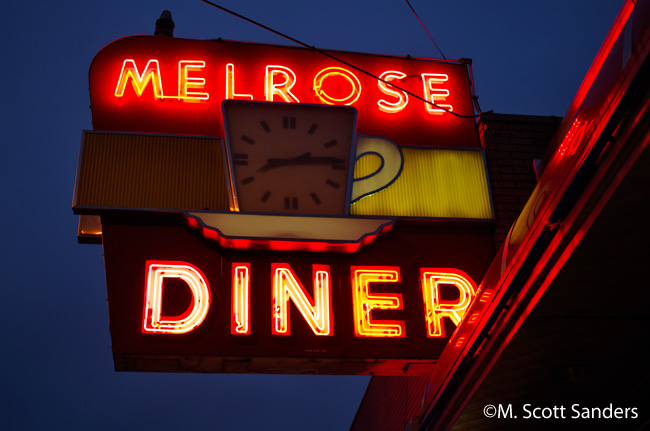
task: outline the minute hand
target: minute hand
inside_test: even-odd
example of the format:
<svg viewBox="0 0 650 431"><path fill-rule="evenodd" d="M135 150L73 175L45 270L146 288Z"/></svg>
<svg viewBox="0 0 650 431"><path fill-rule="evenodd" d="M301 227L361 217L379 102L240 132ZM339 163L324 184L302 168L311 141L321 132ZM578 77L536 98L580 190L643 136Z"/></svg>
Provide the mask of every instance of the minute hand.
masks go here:
<svg viewBox="0 0 650 431"><path fill-rule="evenodd" d="M267 159L267 164L258 169L258 172L265 172L271 169L280 167L289 166L312 165L321 165L323 164L340 165L344 164L345 160L341 158L331 157L312 157L309 152L293 158L271 158Z"/></svg>

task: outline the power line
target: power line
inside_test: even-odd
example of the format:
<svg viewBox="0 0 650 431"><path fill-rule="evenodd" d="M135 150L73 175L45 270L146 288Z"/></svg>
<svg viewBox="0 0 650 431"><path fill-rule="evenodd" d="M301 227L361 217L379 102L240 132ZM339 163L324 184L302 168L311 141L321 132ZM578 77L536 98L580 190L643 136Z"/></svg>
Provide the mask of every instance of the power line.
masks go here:
<svg viewBox="0 0 650 431"><path fill-rule="evenodd" d="M450 114L460 118L477 118L480 114L463 115L452 111L442 106L436 104L418 95L395 84L387 81L362 68L337 57L332 54L298 40L292 37L271 28L254 20L237 13L222 6L216 4L208 0L200 0L207 4L255 25L295 43L336 61L360 72L395 88L409 95L434 107L442 110Z"/></svg>
<svg viewBox="0 0 650 431"><path fill-rule="evenodd" d="M424 24L421 20L417 13L409 1L410 0L405 0L407 4L410 8L417 19L431 40L440 53L444 60L445 59L447 58L445 56L437 44Z"/></svg>

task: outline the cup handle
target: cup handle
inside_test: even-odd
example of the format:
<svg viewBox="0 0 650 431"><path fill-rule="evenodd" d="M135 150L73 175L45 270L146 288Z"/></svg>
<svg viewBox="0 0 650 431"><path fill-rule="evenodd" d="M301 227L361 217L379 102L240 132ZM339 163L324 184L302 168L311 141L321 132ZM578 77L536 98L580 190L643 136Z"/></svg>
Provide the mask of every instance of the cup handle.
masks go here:
<svg viewBox="0 0 650 431"><path fill-rule="evenodd" d="M373 172L362 177L353 179L351 202L353 203L364 197L375 193L387 187L395 181L400 175L403 168L403 155L399 146L392 141L385 138L358 135L357 142L355 163L363 157L370 155L374 155L379 157L381 162L379 168Z"/></svg>

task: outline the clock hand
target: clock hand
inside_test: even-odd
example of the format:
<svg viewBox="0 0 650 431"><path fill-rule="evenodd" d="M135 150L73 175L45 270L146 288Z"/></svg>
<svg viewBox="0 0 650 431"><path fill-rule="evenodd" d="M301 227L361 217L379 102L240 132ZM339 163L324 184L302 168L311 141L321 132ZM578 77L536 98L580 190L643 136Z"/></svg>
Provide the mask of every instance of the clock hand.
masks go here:
<svg viewBox="0 0 650 431"><path fill-rule="evenodd" d="M345 163L345 159L325 156L323 157L312 157L310 151L299 156L292 158L271 158L267 159L267 164L259 168L258 171L263 173L271 169L286 166L313 165L331 164L332 165L341 165Z"/></svg>
<svg viewBox="0 0 650 431"><path fill-rule="evenodd" d="M345 160L341 158L331 157L313 157L300 163L301 164L315 165L318 164L342 164L346 161Z"/></svg>
<svg viewBox="0 0 650 431"><path fill-rule="evenodd" d="M271 158L267 159L267 163L258 169L257 172L263 173L271 169L285 166L292 165L303 164L299 161L308 160L311 156L310 151L299 156L292 158Z"/></svg>

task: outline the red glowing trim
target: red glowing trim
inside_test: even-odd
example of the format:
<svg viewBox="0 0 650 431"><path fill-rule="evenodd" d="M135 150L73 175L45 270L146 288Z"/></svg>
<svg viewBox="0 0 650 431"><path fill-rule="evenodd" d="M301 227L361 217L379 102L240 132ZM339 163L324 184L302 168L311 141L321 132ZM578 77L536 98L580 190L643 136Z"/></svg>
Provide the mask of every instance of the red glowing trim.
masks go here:
<svg viewBox="0 0 650 431"><path fill-rule="evenodd" d="M235 77L234 64L228 63L226 66L226 83L225 87L226 89L226 93L225 100L234 99L244 99L253 100L253 96L249 94L239 94L235 93Z"/></svg>
<svg viewBox="0 0 650 431"><path fill-rule="evenodd" d="M250 301L249 297L250 291L250 263L233 263L231 277L232 283L231 334L247 335L251 333L250 326Z"/></svg>
<svg viewBox="0 0 650 431"><path fill-rule="evenodd" d="M455 325L459 325L473 299L476 295L476 284L469 276L460 270L445 268L421 268L421 281L425 310L425 317L427 329L427 336L439 338L445 337L444 326L441 318L446 317L450 318ZM441 301L440 296L440 284L453 285L459 290L459 298L453 302Z"/></svg>
<svg viewBox="0 0 650 431"><path fill-rule="evenodd" d="M330 67L321 70L315 75L313 88L318 99L323 103L331 105L350 105L357 101L361 93L361 84L358 78L353 73L346 69L338 67ZM325 79L335 76L341 77L349 82L351 86L351 90L349 94L342 98L335 98L327 94L322 88Z"/></svg>
<svg viewBox="0 0 650 431"><path fill-rule="evenodd" d="M591 124L593 120L585 121L581 121L576 117L570 128L558 149L559 156L571 156L575 154L588 128Z"/></svg>
<svg viewBox="0 0 650 431"><path fill-rule="evenodd" d="M405 325L403 321L397 320L383 320L381 324L372 319L372 310L402 310L402 295L398 293L375 295L369 293L369 283L400 283L400 274L399 267L387 267L383 266L369 267L352 266L351 271L353 302L353 311L355 336L362 337L405 337Z"/></svg>
<svg viewBox="0 0 650 431"><path fill-rule="evenodd" d="M266 65L265 82L265 93L266 101L273 101L275 95L279 95L285 102L292 103L299 103L298 99L290 90L295 85L296 79L295 73L287 67L274 65ZM280 83L276 83L274 79L276 75L280 75L284 77L284 81Z"/></svg>
<svg viewBox="0 0 650 431"><path fill-rule="evenodd" d="M130 80L135 91L138 97L142 95L149 82L151 82L155 99L164 99L158 60L152 59L148 61L144 71L140 74L133 59L125 59L123 64L115 91L115 96L119 98L123 97L127 84Z"/></svg>
<svg viewBox="0 0 650 431"><path fill-rule="evenodd" d="M202 323L206 317L210 306L210 289L206 278L198 268L188 263L183 262L147 261L146 265L147 277L145 289L145 295L142 333L158 333L181 334L190 332ZM178 316L161 316L163 286L165 278L175 278L183 280L188 286L192 294L192 303L185 312Z"/></svg>
<svg viewBox="0 0 650 431"><path fill-rule="evenodd" d="M312 300L289 265L285 263L273 263L272 268L273 296L272 300L273 306L273 323L272 334L277 335L289 335L291 331L289 308L289 299L291 299L315 334L321 336L332 336L331 307L331 295L330 270L328 265L312 265L312 270L314 290L314 299Z"/></svg>
<svg viewBox="0 0 650 431"><path fill-rule="evenodd" d="M397 98L398 100L394 102L389 102L381 98L377 103L378 106L381 111L389 113L395 113L404 109L408 103L408 96L404 91L393 89L395 88L383 81L402 80L406 78L407 74L397 71L386 71L381 74L377 83L380 90L383 93Z"/></svg>
<svg viewBox="0 0 650 431"><path fill-rule="evenodd" d="M204 92L190 91L204 88L206 82L205 78L193 77L189 76L190 71L201 71L206 65L205 61L181 60L179 63L179 79L178 98L187 100L188 101L200 101L209 99L209 94Z"/></svg>
<svg viewBox="0 0 650 431"><path fill-rule="evenodd" d="M265 236L255 237L240 237L238 233L227 234L222 231L221 223L227 223L227 219L222 222L224 216L228 218L239 216L239 213L226 214L222 213L217 214L213 218L210 213L192 212L185 212L185 219L189 226L200 231L203 236L216 242L222 247L243 250L250 249L297 252L301 251L314 252L355 253L362 247L374 243L378 237L389 232L395 224L395 219L372 219L377 223L355 238L346 239L308 238L300 238L296 235L292 238L274 238ZM246 215L247 223L257 224L268 223L268 216L256 215L258 216ZM329 222L321 222L316 217L311 217L314 230ZM280 225L286 228L290 231L290 225ZM338 223L342 224L346 221L342 220ZM290 217L298 219L295 215Z"/></svg>
<svg viewBox="0 0 650 431"><path fill-rule="evenodd" d="M441 74L421 73L424 89L424 98L437 106L433 106L429 103L425 103L425 106L428 113L433 114L445 114L446 110L453 111L452 105L439 103L440 100L444 101L450 94L449 89L439 88L436 86L447 82L449 78L447 74Z"/></svg>
<svg viewBox="0 0 650 431"><path fill-rule="evenodd" d="M609 57L612 50L619 37L620 34L627 24L628 20L634 9L636 2L633 0L626 0L622 7L598 52L579 88L565 117L573 110L578 108L583 102L605 62Z"/></svg>

